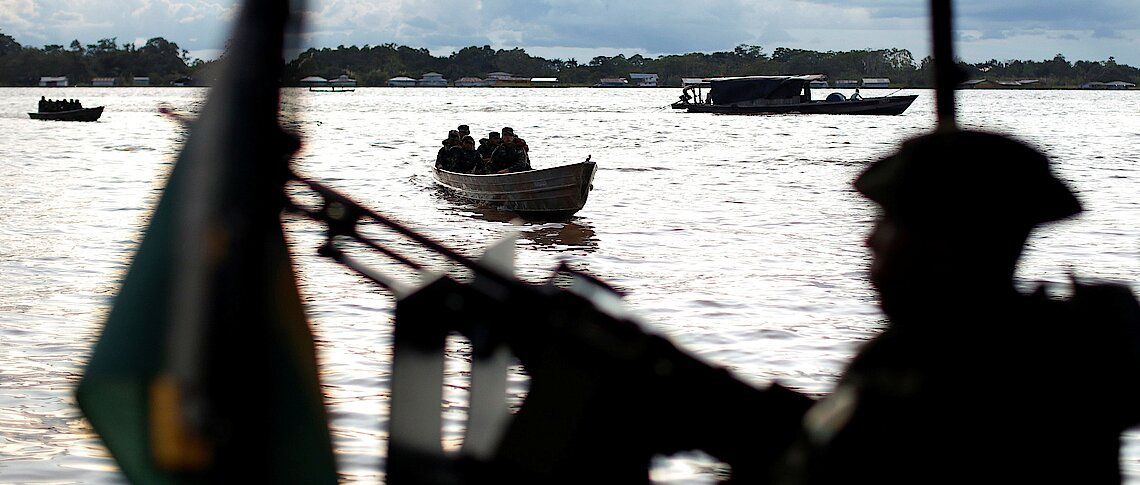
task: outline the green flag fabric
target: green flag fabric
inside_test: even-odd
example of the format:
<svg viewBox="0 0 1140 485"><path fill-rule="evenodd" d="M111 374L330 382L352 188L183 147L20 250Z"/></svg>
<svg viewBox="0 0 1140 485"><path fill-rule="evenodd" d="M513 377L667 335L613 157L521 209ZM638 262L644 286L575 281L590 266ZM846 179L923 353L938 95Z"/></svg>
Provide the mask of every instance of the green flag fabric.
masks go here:
<svg viewBox="0 0 1140 485"><path fill-rule="evenodd" d="M298 144L277 126L279 62L288 14L287 1L247 0L219 77L182 151L114 303L76 394L81 408L130 481L141 483L256 482L335 483L337 478L311 334L303 312L280 220L288 159Z"/></svg>

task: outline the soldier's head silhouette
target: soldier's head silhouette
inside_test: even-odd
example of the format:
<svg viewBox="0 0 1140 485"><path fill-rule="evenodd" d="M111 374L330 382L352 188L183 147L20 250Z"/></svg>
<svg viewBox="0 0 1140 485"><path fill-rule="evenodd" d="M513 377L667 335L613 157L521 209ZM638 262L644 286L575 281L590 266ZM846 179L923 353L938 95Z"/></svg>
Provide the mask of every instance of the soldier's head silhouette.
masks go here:
<svg viewBox="0 0 1140 485"><path fill-rule="evenodd" d="M871 281L881 295L884 311L890 314L918 305L941 292L956 292L960 297L976 293L1012 292L1013 271L1031 229L1042 223L1063 219L1080 212L1082 207L1072 192L1050 172L1048 159L1036 150L1006 137L986 133L965 131L934 133L905 142L898 152L873 163L854 183L857 190L882 208L881 216L867 241L872 253Z"/></svg>

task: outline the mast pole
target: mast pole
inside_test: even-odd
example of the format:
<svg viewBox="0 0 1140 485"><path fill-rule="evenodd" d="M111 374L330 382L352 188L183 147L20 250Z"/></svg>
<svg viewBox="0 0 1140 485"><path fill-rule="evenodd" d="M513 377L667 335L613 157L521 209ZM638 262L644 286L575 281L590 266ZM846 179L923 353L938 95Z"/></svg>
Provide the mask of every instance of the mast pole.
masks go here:
<svg viewBox="0 0 1140 485"><path fill-rule="evenodd" d="M952 0L931 0L931 12L936 98L936 110L939 130L952 130L956 128L955 113L955 91L959 84L965 80L965 74L957 65L953 53Z"/></svg>

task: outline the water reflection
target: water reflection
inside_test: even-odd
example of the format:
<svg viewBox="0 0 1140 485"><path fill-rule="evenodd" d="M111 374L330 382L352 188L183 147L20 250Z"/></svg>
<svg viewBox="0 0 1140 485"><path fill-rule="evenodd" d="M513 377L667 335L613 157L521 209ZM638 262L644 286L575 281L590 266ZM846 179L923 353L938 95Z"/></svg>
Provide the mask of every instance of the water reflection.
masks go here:
<svg viewBox="0 0 1140 485"><path fill-rule="evenodd" d="M537 247L558 251L569 249L575 249L593 252L599 247L593 225L581 218L575 218L568 222L560 223L550 223L535 225L520 231L520 236L524 239L532 241Z"/></svg>

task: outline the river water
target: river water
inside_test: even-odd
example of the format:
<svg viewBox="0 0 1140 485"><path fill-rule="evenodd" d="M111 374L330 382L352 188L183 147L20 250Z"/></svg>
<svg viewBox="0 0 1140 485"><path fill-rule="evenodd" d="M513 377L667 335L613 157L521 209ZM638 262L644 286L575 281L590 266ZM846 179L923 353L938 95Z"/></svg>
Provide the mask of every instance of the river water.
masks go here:
<svg viewBox="0 0 1140 485"><path fill-rule="evenodd" d="M696 354L760 385L775 380L816 395L827 392L858 345L884 325L865 277L868 255L862 244L875 209L851 190L850 182L869 161L889 153L905 138L930 130L934 123L932 92L917 89L918 101L900 117L799 115L744 117L685 114L663 108L679 94L670 89L372 89L332 94L288 90L284 107L286 124L302 134L306 145L294 162L297 170L470 255L510 233L519 234L518 273L525 279L541 281L560 260L597 275L629 293L628 303L652 330L666 334ZM208 91L188 88L0 88L0 415L0 482L120 482L115 466L74 405L73 388L185 134L180 125L156 113L159 102L193 115ZM1039 147L1054 160L1056 172L1077 190L1088 211L1080 217L1038 230L1017 275L1026 288L1040 281L1056 283L1063 294L1069 275L1138 282L1140 274L1140 92L962 91L959 110L962 125L1006 133ZM375 482L382 479L393 298L314 253L320 229L292 218L286 223L319 353L324 391L331 413L339 469L347 482ZM599 167L587 206L569 222L514 224L502 214L479 210L445 197L433 187L429 169L441 139L458 124L469 124L477 135L509 125L528 142L536 169L591 158ZM33 122L25 114L42 95L108 107L98 123ZM654 479L675 483L710 481L705 459L686 456L657 463ZM1140 438L1130 433L1123 454L1130 481L1140 484ZM460 395L446 402L448 436L457 436L465 403Z"/></svg>

